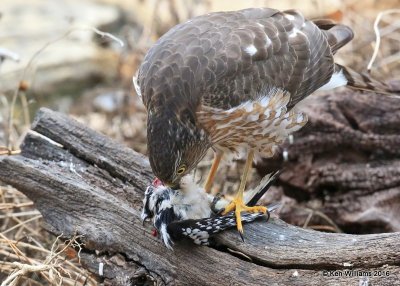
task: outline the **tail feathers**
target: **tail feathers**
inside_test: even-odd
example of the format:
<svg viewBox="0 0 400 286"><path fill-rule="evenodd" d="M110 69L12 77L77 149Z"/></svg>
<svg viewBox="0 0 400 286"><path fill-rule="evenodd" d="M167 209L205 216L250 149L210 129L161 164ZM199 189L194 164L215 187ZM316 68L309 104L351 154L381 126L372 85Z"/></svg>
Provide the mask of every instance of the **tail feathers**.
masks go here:
<svg viewBox="0 0 400 286"><path fill-rule="evenodd" d="M316 19L311 21L322 30L328 30L337 25L333 20L329 19Z"/></svg>
<svg viewBox="0 0 400 286"><path fill-rule="evenodd" d="M244 196L244 200L247 206L251 207L256 205L258 202L269 189L279 176L282 170L280 170L273 172L264 176L260 182L255 188L245 192ZM219 196L215 196L213 200L211 206L212 211L216 214L221 214L224 209L230 202L228 199ZM270 209L267 210L271 211Z"/></svg>
<svg viewBox="0 0 400 286"><path fill-rule="evenodd" d="M372 91L378 93L391 95L398 92L384 83L380 81L373 79L369 74L363 73L359 73L347 67L336 64L335 69L342 72L347 81L346 85L351 88L362 90Z"/></svg>
<svg viewBox="0 0 400 286"><path fill-rule="evenodd" d="M325 90L346 85L349 87L361 90L373 91L377 93L388 94L392 95L400 91L395 90L384 83L371 78L368 74L362 73L358 73L349 68L336 64L335 65L334 72L329 82L320 88L319 90ZM343 46L353 39L354 34L351 28L344 25L338 24L328 19L322 19L320 20L313 20L313 22L322 32L325 36L328 42L332 52L334 54Z"/></svg>
<svg viewBox="0 0 400 286"><path fill-rule="evenodd" d="M351 28L347 26L335 23L331 20L327 19L322 19L318 20L313 20L314 24L318 26L319 29L321 29L328 41L330 47L333 54L342 47L352 40L354 36L354 34Z"/></svg>
<svg viewBox="0 0 400 286"><path fill-rule="evenodd" d="M266 175L255 189L255 193L250 194L249 196L250 198L247 203L248 206L255 206L258 202L263 196L270 188L271 186L276 180L279 176L281 172L281 169L270 174Z"/></svg>

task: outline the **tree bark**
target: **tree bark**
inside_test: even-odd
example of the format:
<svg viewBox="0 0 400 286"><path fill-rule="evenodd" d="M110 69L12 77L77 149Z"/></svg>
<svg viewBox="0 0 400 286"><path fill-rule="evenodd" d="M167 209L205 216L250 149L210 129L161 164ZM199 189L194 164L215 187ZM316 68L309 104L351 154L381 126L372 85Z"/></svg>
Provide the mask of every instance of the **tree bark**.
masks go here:
<svg viewBox="0 0 400 286"><path fill-rule="evenodd" d="M83 266L93 272L104 285L168 285L360 285L362 281L375 285L393 285L398 282L400 274L400 244L399 233L389 233L365 235L354 235L318 232L289 225L275 218L267 222L256 222L245 225L245 243L241 241L235 230L225 232L217 236L217 247L200 247L184 241L176 244L173 251L167 250L158 238L151 235L151 224L142 225L140 214L144 190L151 181L152 175L147 158L101 135L64 115L42 108L38 113L32 127L32 132L28 133L21 147L22 154L0 158L0 180L17 188L29 197L43 215L47 228L54 233L68 238L77 233L83 235L84 248L81 253L81 261ZM98 272L100 262L104 264L104 273L101 278Z"/></svg>
<svg viewBox="0 0 400 286"><path fill-rule="evenodd" d="M295 133L292 143L286 142L274 158L266 159L256 166L260 174L264 175L272 170L280 168L284 170L279 179L282 193L294 199L293 207L287 207L281 215L287 221L293 224L303 225L309 213L308 209L322 212L332 218L339 227L346 232L356 234L400 231L400 112L400 98L371 93L361 93L349 90L343 92L310 96L303 105L309 119L308 124L301 130ZM288 153L288 161L283 160L283 151ZM322 223L315 217L314 224Z"/></svg>

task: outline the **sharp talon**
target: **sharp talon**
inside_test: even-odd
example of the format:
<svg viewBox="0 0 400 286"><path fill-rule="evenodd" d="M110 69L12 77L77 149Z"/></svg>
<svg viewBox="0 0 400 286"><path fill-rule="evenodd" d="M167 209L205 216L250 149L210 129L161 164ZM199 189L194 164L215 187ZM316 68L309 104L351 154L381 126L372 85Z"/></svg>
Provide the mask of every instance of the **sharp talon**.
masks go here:
<svg viewBox="0 0 400 286"><path fill-rule="evenodd" d="M270 213L267 209L266 213L267 217L266 222L268 222L270 218Z"/></svg>
<svg viewBox="0 0 400 286"><path fill-rule="evenodd" d="M243 233L243 229L241 217L241 212L245 211L253 213L259 212L264 213L268 213L268 216L267 221L269 218L269 213L266 207L260 206L254 206L250 207L245 205L242 200L243 199L235 199L222 210L221 209L221 214L223 215L227 215L230 211L235 211L235 215L237 228L243 242L244 242Z"/></svg>
<svg viewBox="0 0 400 286"><path fill-rule="evenodd" d="M245 242L244 237L242 232L238 231L241 238L242 242Z"/></svg>

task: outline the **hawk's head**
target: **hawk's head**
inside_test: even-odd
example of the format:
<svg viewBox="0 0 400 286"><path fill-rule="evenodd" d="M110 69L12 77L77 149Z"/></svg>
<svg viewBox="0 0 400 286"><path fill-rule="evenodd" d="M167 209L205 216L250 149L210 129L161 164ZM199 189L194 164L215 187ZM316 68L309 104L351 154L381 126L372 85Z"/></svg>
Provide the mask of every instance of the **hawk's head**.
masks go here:
<svg viewBox="0 0 400 286"><path fill-rule="evenodd" d="M211 146L211 142L204 130L199 128L195 121L195 115L187 110L181 112L161 117L154 115L150 112L148 116L148 135L147 133L149 158L152 169L155 175L167 185L173 187L177 187L182 177L192 171L203 157Z"/></svg>

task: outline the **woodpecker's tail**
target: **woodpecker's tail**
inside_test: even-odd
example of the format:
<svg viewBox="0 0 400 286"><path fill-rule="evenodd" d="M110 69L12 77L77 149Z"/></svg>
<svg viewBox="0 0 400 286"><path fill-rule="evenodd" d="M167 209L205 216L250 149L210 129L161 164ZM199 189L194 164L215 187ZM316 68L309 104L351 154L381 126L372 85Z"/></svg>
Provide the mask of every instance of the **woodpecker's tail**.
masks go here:
<svg viewBox="0 0 400 286"><path fill-rule="evenodd" d="M258 202L269 189L279 176L281 172L281 170L279 170L265 176L261 181L258 186L258 187L255 188L253 192L249 191L250 194L249 194L245 196L249 198L249 200L246 199L247 202L246 205L252 207L250 206L255 206ZM267 210L271 211L269 208Z"/></svg>
<svg viewBox="0 0 400 286"><path fill-rule="evenodd" d="M346 86L359 90L373 91L377 93L393 95L394 93L398 93L399 91L392 88L386 84L380 81L373 79L369 74L365 73L359 73L355 71L350 68L337 64L335 66L335 73L342 73L346 80L347 81Z"/></svg>

